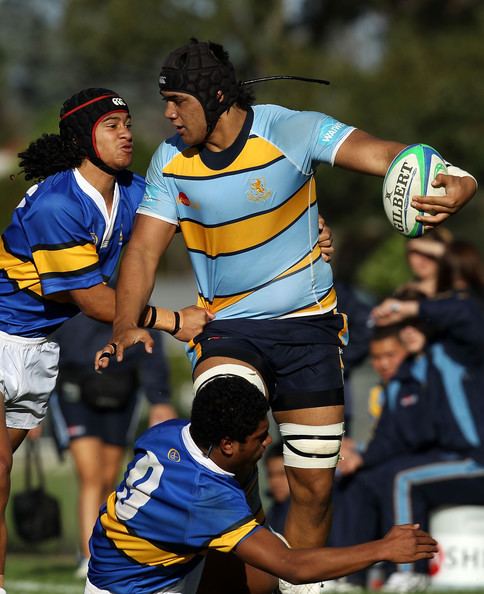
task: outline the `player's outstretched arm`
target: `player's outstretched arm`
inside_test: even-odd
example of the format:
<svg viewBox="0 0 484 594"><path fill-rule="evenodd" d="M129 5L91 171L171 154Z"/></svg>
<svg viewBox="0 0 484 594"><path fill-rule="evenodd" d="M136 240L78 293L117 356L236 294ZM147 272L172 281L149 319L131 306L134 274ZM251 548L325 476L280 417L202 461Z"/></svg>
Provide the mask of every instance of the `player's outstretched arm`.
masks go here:
<svg viewBox="0 0 484 594"><path fill-rule="evenodd" d="M151 335L146 329L147 327L168 332L180 341L187 342L201 332L208 321L212 320L215 316L203 308L193 305L177 311L172 311L164 308L149 306L146 312L142 313L138 326L134 328L130 327L118 334L117 339L113 339L95 354L94 367L96 371L101 372L109 366L110 361L113 357L119 362L123 360L125 350L139 343L143 343L146 352L150 354L153 352L154 341Z"/></svg>
<svg viewBox="0 0 484 594"><path fill-rule="evenodd" d="M450 164L448 168L448 175L439 174L432 184L436 188L445 187L445 194L436 196L415 196L412 200L413 207L426 213L425 218L421 216L415 220L425 223L426 228L435 227L457 212L470 201L477 191L477 182L472 175ZM404 149L406 145L393 141L386 140L375 137L361 130L354 130L343 143L336 154L335 165L358 172L381 176L385 175L392 161L400 151Z"/></svg>
<svg viewBox="0 0 484 594"><path fill-rule="evenodd" d="M416 525L408 525L393 526L383 539L349 547L334 548L290 549L276 536L266 529L259 529L240 543L236 549L236 555L246 563L292 583L299 584L338 578L363 569L379 561L389 561L395 563L410 563L422 559L432 558L437 551L437 542Z"/></svg>
<svg viewBox="0 0 484 594"><path fill-rule="evenodd" d="M116 288L115 313L113 324L113 336L111 342L102 349L96 353L94 365L96 370L100 371L108 366L110 358L115 357L118 362L123 360L124 350L140 342L144 343L145 349L148 353L152 352L153 342L149 332L140 327L140 319L153 289L159 259L169 245L175 233L176 226L154 218L142 215L137 215L135 221L132 234L122 258ZM167 316L161 316L164 323Z"/></svg>
<svg viewBox="0 0 484 594"><path fill-rule="evenodd" d="M102 322L112 323L114 318L115 304L115 293L113 289L101 283L87 288L77 289L50 294L47 297L55 301L63 303L74 303L87 316Z"/></svg>
<svg viewBox="0 0 484 594"><path fill-rule="evenodd" d="M339 149L336 155L334 164L339 167L362 173L379 176L385 175L392 161L398 153L406 147L406 145L398 142L381 139L373 136L362 130L357 129L352 132L343 143Z"/></svg>
<svg viewBox="0 0 484 594"><path fill-rule="evenodd" d="M154 286L157 267L161 257L173 239L177 226L155 218L144 215L137 215L135 221L132 234L122 258L119 275L116 287L116 312L113 327L114 333L113 337L115 342L118 342L119 337L129 329L137 328L140 317L151 295Z"/></svg>

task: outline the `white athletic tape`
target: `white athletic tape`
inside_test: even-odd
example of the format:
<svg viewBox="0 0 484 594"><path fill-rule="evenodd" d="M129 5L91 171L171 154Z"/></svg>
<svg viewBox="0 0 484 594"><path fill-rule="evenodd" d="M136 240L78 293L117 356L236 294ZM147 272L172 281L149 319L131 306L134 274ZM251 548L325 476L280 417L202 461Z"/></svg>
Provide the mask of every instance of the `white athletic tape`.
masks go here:
<svg viewBox="0 0 484 594"><path fill-rule="evenodd" d="M267 389L260 375L252 369L242 365L236 364L222 364L213 367L201 373L195 380L193 386L195 395L200 389L200 388L218 377L227 377L234 376L241 377L257 387L267 398L268 396Z"/></svg>
<svg viewBox="0 0 484 594"><path fill-rule="evenodd" d="M329 425L313 426L290 423L282 423L279 427L282 439L284 444L283 449L284 462L286 466L301 468L333 468L337 466L344 430L344 422Z"/></svg>
<svg viewBox="0 0 484 594"><path fill-rule="evenodd" d="M478 183L476 178L472 175L466 171L460 168L449 163L446 163L448 175L460 177L469 177L473 179L476 184L476 187L478 187Z"/></svg>
<svg viewBox="0 0 484 594"><path fill-rule="evenodd" d="M300 584L296 585L288 582L279 578L279 590L281 594L320 594L322 586L321 582L305 584Z"/></svg>

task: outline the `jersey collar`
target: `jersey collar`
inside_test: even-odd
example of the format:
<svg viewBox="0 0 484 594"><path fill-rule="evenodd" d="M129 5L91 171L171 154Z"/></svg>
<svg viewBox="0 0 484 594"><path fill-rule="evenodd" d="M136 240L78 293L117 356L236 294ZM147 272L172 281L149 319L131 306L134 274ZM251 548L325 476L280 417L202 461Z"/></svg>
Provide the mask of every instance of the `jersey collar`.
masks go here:
<svg viewBox="0 0 484 594"><path fill-rule="evenodd" d="M185 446L190 455L195 459L195 461L215 473L227 476L234 477L234 474L224 470L217 465L209 458L205 457L203 453L195 443L189 431L190 425L189 423L182 428L181 436Z"/></svg>
<svg viewBox="0 0 484 594"><path fill-rule="evenodd" d="M251 130L254 117L253 109L249 107L242 129L232 145L223 151L217 152L210 151L205 147L202 148L200 152L200 157L205 166L214 170L221 170L229 166L239 155L245 146Z"/></svg>
<svg viewBox="0 0 484 594"><path fill-rule="evenodd" d="M77 168L73 170L75 179L81 190L92 199L102 214L105 221L105 229L100 247L105 247L108 245L113 233L114 225L119 204L120 192L118 183L115 181L113 196L113 203L110 216L108 213L105 201L103 197L99 191L83 177L79 170Z"/></svg>

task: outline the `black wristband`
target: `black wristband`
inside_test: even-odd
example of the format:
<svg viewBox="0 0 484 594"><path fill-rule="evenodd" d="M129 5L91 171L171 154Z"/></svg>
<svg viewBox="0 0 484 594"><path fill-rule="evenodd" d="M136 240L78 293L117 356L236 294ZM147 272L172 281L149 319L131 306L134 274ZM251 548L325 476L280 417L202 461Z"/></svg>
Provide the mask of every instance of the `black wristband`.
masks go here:
<svg viewBox="0 0 484 594"><path fill-rule="evenodd" d="M151 305L150 307L149 305L150 311L150 317L146 325L147 328L153 328L156 322L157 318L157 314L156 307Z"/></svg>
<svg viewBox="0 0 484 594"><path fill-rule="evenodd" d="M157 314L156 307L151 305L146 305L139 319L138 326L146 328L153 328L156 322ZM145 321L148 315L149 313L149 317L147 322Z"/></svg>
<svg viewBox="0 0 484 594"><path fill-rule="evenodd" d="M175 325L172 331L168 331L171 335L175 335L180 331L181 327L181 319L180 314L178 311L174 311L175 323Z"/></svg>

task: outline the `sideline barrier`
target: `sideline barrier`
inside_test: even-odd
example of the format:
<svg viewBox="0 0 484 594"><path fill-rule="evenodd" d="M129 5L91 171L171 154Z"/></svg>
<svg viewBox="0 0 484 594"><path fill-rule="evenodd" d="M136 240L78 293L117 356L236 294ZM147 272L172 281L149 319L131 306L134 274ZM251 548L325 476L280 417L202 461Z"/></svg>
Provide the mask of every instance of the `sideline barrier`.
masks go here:
<svg viewBox="0 0 484 594"><path fill-rule="evenodd" d="M484 588L484 505L480 506L448 506L437 508L430 515L429 530L431 534L439 543L440 554L431 562L430 568L432 589L477 589Z"/></svg>

